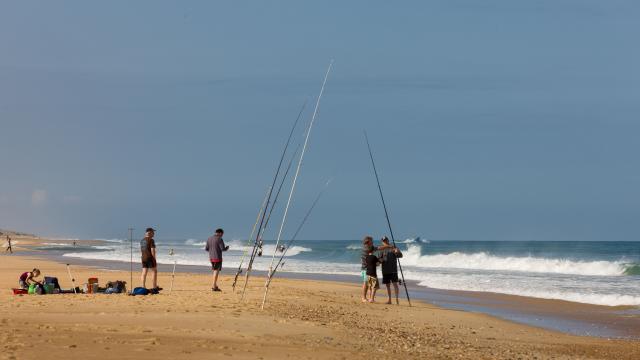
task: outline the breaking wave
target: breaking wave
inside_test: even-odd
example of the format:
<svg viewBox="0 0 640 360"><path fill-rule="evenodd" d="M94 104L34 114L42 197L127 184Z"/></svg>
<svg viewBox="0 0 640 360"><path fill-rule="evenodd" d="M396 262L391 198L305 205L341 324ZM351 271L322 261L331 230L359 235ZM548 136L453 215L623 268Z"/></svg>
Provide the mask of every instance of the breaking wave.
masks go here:
<svg viewBox="0 0 640 360"><path fill-rule="evenodd" d="M206 242L204 241L199 240L195 239L188 239L185 241L185 245L189 245L198 247L202 247L206 245Z"/></svg>
<svg viewBox="0 0 640 360"><path fill-rule="evenodd" d="M422 255L420 247L416 245L410 245L404 255L404 264L421 268L473 269L477 270L537 273L547 273L594 276L612 276L635 275L640 274L640 265L621 261L585 261L556 258L545 258L528 256L524 257L508 256L497 256L484 252L470 253L453 252L446 254Z"/></svg>

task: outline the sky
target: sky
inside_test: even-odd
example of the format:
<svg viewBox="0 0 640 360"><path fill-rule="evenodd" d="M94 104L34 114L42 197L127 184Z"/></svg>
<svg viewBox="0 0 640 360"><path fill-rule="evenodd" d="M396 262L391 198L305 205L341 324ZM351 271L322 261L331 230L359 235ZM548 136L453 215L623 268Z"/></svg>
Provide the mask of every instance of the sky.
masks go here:
<svg viewBox="0 0 640 360"><path fill-rule="evenodd" d="M139 237L148 225L158 228L157 238L202 238L223 226L227 238L247 238L292 123L305 100L304 122L308 122L329 60L334 61L292 201L284 237L290 237L323 184L334 178L299 236L304 239L358 239L367 233L377 237L388 233L362 130L369 134L396 236L448 240L636 240L640 198L639 163L640 65L640 3L635 1L551 0L443 0L394 3L386 1L178 1L65 1L3 2L0 20L0 227L57 237L86 238L125 238L131 226ZM273 238L283 210L279 205L267 237ZM302 141L303 127L295 130L295 143Z"/></svg>

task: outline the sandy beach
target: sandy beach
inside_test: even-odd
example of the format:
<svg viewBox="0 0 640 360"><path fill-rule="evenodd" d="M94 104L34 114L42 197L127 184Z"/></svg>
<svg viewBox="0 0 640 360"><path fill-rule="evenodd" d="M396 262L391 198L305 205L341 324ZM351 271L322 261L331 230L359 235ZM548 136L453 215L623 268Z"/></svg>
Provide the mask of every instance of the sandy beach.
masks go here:
<svg viewBox="0 0 640 360"><path fill-rule="evenodd" d="M449 359L640 359L640 342L575 336L513 323L481 314L440 308L423 302L415 301L412 307L360 303L358 286L354 284L312 280L274 279L266 310L259 309L264 278L256 276L249 282L246 300L242 301L239 294L231 292L231 276L223 276L221 283L222 293L210 292L210 276L194 273L177 273L173 290L169 295L170 273L160 272L158 283L166 289L160 295L134 297L123 295L86 294L34 295L14 296L10 289L16 285L19 274L34 267L40 268L45 276L57 276L63 288L71 288L64 264L44 259L35 251L25 251L20 245L38 243L41 239L16 238L17 254L0 256L0 298L3 305L0 311L1 359L38 359L64 355L71 358L135 358L144 357L188 359L210 357L265 359L297 358L320 359L378 358ZM129 272L74 266L73 271L78 282L94 276L103 284L111 280L129 280ZM134 284L138 281L137 263Z"/></svg>

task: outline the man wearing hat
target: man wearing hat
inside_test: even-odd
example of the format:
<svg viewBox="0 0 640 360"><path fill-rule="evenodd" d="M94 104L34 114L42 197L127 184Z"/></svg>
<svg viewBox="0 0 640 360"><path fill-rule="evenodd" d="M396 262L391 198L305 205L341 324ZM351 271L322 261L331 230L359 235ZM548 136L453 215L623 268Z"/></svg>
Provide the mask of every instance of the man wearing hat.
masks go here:
<svg viewBox="0 0 640 360"><path fill-rule="evenodd" d="M142 287L146 288L146 280L147 274L150 268L152 274L153 286L152 290L160 290L157 284L157 272L156 251L156 247L154 239L155 230L152 228L147 228L145 232L145 236L140 243L141 251L142 273L141 279L142 281Z"/></svg>

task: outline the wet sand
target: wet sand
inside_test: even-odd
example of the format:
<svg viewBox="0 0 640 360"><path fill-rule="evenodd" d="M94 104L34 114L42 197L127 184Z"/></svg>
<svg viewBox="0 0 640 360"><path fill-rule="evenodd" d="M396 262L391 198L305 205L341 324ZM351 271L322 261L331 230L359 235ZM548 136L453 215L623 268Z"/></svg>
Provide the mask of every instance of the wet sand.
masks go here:
<svg viewBox="0 0 640 360"><path fill-rule="evenodd" d="M140 297L121 295L12 295L10 288L15 287L19 274L37 265L45 275L57 275L63 288L71 287L64 264L36 257L36 251L18 256L0 255L0 321L0 359L38 359L64 355L70 358L147 358L249 358L278 359L286 358L335 359L345 358L474 359L588 359L640 359L640 342L575 336L506 321L482 314L441 308L424 302L415 301L413 307L360 303L359 285L316 280L274 279L266 309L260 310L264 278L255 276L249 284L246 299L242 301L239 294L231 292L232 276L223 276L220 283L223 293L211 293L210 275L198 273L178 273L173 292L169 294L170 273L160 272L159 283L166 289L159 295ZM110 280L129 280L129 272L74 266L74 276L80 280L96 275L102 284ZM137 271L133 283L138 284Z"/></svg>

